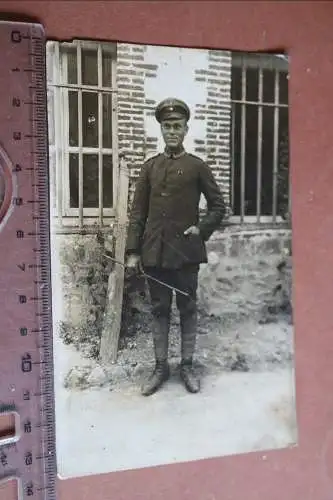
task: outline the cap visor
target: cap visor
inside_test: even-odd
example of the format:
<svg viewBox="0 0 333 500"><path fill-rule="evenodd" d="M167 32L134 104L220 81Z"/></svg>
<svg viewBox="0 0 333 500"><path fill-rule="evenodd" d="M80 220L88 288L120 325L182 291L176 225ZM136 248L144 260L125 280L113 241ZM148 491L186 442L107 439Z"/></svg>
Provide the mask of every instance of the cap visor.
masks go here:
<svg viewBox="0 0 333 500"><path fill-rule="evenodd" d="M161 121L176 119L186 119L186 117L184 114L177 112L171 112L167 113L163 113L160 118L160 122Z"/></svg>

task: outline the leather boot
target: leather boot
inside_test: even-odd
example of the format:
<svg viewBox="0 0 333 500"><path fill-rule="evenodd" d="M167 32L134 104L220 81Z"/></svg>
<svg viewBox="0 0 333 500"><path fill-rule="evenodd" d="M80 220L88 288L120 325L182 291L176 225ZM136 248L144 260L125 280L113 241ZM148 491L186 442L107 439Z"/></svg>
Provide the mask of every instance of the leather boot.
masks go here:
<svg viewBox="0 0 333 500"><path fill-rule="evenodd" d="M168 363L168 345L170 321L167 317L160 317L153 320L153 339L155 355L155 367L152 373L142 387L141 390L142 395L147 396L151 395L157 391L170 376L170 371Z"/></svg>
<svg viewBox="0 0 333 500"><path fill-rule="evenodd" d="M182 360L180 370L180 375L188 392L192 393L196 393L200 391L200 381L196 375L195 375L192 364L192 360Z"/></svg>
<svg viewBox="0 0 333 500"><path fill-rule="evenodd" d="M200 392L200 382L193 369L193 356L196 342L197 320L197 312L194 310L180 316L181 333L182 337L181 338L182 342L181 347L181 358L182 358L180 370L180 375L188 392L195 393Z"/></svg>
<svg viewBox="0 0 333 500"><path fill-rule="evenodd" d="M169 366L167 361L156 361L155 369L148 379L143 385L141 389L141 394L144 396L149 396L155 393L163 384L169 377L170 373Z"/></svg>

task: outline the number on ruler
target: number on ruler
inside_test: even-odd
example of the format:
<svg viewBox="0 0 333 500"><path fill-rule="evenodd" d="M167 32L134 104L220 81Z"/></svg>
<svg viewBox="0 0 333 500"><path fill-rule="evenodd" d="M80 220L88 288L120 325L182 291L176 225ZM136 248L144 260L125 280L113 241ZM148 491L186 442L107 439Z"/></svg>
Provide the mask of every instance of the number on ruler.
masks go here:
<svg viewBox="0 0 333 500"><path fill-rule="evenodd" d="M28 390L24 390L23 393L23 400L26 401L30 400L30 391Z"/></svg>
<svg viewBox="0 0 333 500"><path fill-rule="evenodd" d="M31 354L27 353L21 358L21 368L22 372L31 372L32 368Z"/></svg>
<svg viewBox="0 0 333 500"><path fill-rule="evenodd" d="M29 452L25 455L25 462L26 466L28 466L32 465L33 459L32 454L33 453Z"/></svg>
<svg viewBox="0 0 333 500"><path fill-rule="evenodd" d="M26 295L19 295L19 303L22 304L26 303L27 302L27 298Z"/></svg>
<svg viewBox="0 0 333 500"><path fill-rule="evenodd" d="M15 97L12 100L12 106L15 107L19 107L21 106L21 102L19 98Z"/></svg>
<svg viewBox="0 0 333 500"><path fill-rule="evenodd" d="M19 197L20 198L15 198L13 199L13 203L15 206L19 206L23 205L23 199Z"/></svg>
<svg viewBox="0 0 333 500"><path fill-rule="evenodd" d="M32 421L28 420L24 423L24 433L31 433L32 431L32 427L31 422Z"/></svg>
<svg viewBox="0 0 333 500"><path fill-rule="evenodd" d="M8 461L7 456L3 450L0 455L0 461L2 466L4 467L8 465Z"/></svg>
<svg viewBox="0 0 333 500"><path fill-rule="evenodd" d="M21 327L20 330L20 335L23 336L27 336L28 334L28 329L25 327Z"/></svg>
<svg viewBox="0 0 333 500"><path fill-rule="evenodd" d="M17 163L13 169L14 172L18 172L22 171L22 167L18 164Z"/></svg>
<svg viewBox="0 0 333 500"><path fill-rule="evenodd" d="M34 491L33 484L34 483L30 482L26 485L26 495L28 496L32 496L34 495Z"/></svg>
<svg viewBox="0 0 333 500"><path fill-rule="evenodd" d="M21 132L17 131L15 132L13 132L13 138L16 142L17 141L21 140Z"/></svg>
<svg viewBox="0 0 333 500"><path fill-rule="evenodd" d="M24 232L21 230L17 230L16 235L18 239L23 239L24 237Z"/></svg>
<svg viewBox="0 0 333 500"><path fill-rule="evenodd" d="M19 30L12 30L11 35L11 39L12 43L21 43L22 39L22 38L21 34Z"/></svg>

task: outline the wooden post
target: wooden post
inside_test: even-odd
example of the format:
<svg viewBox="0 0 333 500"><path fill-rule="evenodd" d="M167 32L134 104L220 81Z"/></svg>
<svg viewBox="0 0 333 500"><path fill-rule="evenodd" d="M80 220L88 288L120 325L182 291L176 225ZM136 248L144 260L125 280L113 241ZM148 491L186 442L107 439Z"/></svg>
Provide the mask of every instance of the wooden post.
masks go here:
<svg viewBox="0 0 333 500"><path fill-rule="evenodd" d="M119 264L115 263L113 271L110 273L108 285L108 295L106 305L105 315L100 347L100 358L103 363L113 363L117 362L119 338L121 325L123 294L124 280L124 268L124 264L127 227L127 218L128 200L129 178L128 169L124 159L120 159L119 179L117 195L115 235L115 259Z"/></svg>

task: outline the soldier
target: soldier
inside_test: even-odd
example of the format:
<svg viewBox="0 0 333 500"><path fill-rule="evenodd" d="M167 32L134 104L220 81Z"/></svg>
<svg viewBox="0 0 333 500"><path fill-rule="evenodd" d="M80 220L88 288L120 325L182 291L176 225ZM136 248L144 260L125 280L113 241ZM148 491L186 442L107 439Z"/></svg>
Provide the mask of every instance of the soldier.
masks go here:
<svg viewBox="0 0 333 500"><path fill-rule="evenodd" d="M196 341L197 315L196 296L200 263L207 263L206 242L220 224L225 214L225 205L222 195L210 169L201 159L185 151L182 143L188 131L189 107L181 100L170 98L161 102L156 108L155 116L161 127L161 131L165 144L165 151L150 159L144 163L137 181L130 215L126 249L126 267L135 272L142 266L146 273L176 289L176 303L180 316L181 338L181 359L180 374L186 388L190 393L197 393L200 389L200 381L195 375L192 364ZM153 323L152 328L155 357L155 369L143 386L141 391L144 396L153 395L169 377L168 352L170 318L173 289L148 278L151 299ZM207 203L207 213L199 222L199 204L201 193L205 196Z"/></svg>

